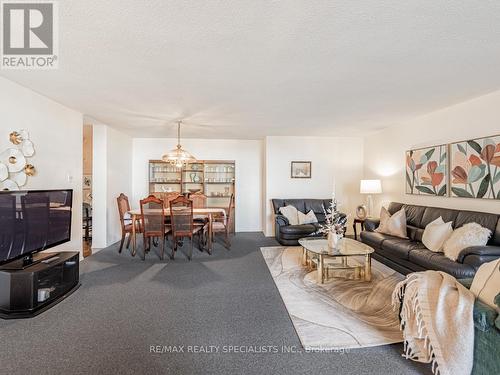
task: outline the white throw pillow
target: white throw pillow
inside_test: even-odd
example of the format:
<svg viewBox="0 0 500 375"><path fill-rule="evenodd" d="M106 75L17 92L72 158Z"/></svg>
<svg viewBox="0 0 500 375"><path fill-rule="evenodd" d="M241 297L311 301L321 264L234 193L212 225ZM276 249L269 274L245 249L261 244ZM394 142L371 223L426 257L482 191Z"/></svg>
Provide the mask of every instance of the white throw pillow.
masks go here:
<svg viewBox="0 0 500 375"><path fill-rule="evenodd" d="M426 248L434 252L441 252L445 241L453 234L452 221L445 223L441 217L440 217L433 221L426 226L422 238L422 242Z"/></svg>
<svg viewBox="0 0 500 375"><path fill-rule="evenodd" d="M484 246L486 245L491 234L490 230L474 222L466 224L459 228L455 229L449 239L445 241L443 249L445 256L452 260L456 261L461 250L473 246Z"/></svg>
<svg viewBox="0 0 500 375"><path fill-rule="evenodd" d="M497 294L500 293L500 259L486 263L480 266L474 277L470 290L479 300L497 310L499 310L494 301Z"/></svg>
<svg viewBox="0 0 500 375"><path fill-rule="evenodd" d="M290 225L296 225L299 223L298 216L298 210L292 205L288 205L284 207L280 207L279 212L289 220Z"/></svg>
<svg viewBox="0 0 500 375"><path fill-rule="evenodd" d="M299 211L297 211L298 215L298 223L301 224L307 224L316 223L318 222L317 218L312 210L311 210L306 214L305 214Z"/></svg>
<svg viewBox="0 0 500 375"><path fill-rule="evenodd" d="M375 230L376 232L390 235L402 238L407 238L406 216L404 208L402 208L391 216L385 207L382 207L380 217L380 223L379 227Z"/></svg>

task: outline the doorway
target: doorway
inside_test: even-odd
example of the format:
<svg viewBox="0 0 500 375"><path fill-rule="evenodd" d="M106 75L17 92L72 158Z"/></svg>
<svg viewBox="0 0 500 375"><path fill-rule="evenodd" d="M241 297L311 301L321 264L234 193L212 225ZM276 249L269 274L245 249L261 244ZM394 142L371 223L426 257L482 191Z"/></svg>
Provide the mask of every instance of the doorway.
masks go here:
<svg viewBox="0 0 500 375"><path fill-rule="evenodd" d="M93 175L92 171L93 167L93 125L83 124L83 182L82 186L83 198L82 210L83 256L86 257L92 254L92 187Z"/></svg>

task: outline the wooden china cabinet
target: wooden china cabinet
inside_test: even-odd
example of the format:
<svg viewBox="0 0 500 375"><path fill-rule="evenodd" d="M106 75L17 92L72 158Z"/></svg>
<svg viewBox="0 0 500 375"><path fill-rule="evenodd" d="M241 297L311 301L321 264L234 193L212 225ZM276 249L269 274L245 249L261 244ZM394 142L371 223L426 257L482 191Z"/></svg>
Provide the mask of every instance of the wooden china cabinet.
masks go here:
<svg viewBox="0 0 500 375"><path fill-rule="evenodd" d="M207 207L217 207L228 208L231 195L235 193L235 162L226 160L199 160L182 168L178 168L167 162L160 160L149 160L149 190L150 194L171 192L178 192L186 195L201 191L207 196ZM233 207L231 215L231 229L234 233L234 213L236 209L233 202Z"/></svg>

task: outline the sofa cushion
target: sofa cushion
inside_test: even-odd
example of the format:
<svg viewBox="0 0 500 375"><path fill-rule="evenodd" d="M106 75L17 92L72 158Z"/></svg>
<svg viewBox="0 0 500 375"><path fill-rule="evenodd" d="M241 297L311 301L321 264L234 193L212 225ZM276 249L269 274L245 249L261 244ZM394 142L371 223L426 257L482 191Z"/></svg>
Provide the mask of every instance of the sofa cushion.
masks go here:
<svg viewBox="0 0 500 375"><path fill-rule="evenodd" d="M409 252L409 261L430 270L438 270L446 272L457 278L464 278L473 277L475 273L475 270L472 266L456 262L446 257L441 253L434 253L427 249L416 249Z"/></svg>
<svg viewBox="0 0 500 375"><path fill-rule="evenodd" d="M384 241L382 244L380 253L388 258L392 258L409 259L409 254L411 250L419 249L423 249L425 248L423 244L419 242L415 242L408 240L397 238L392 238Z"/></svg>
<svg viewBox="0 0 500 375"><path fill-rule="evenodd" d="M497 225L499 216L495 214L479 212L469 211L460 211L457 216L455 224L455 228L459 228L468 223L472 223L474 222L480 225L485 228L489 229L493 233L495 232Z"/></svg>
<svg viewBox="0 0 500 375"><path fill-rule="evenodd" d="M410 205L403 205L406 214L407 224L412 226L419 227L423 227L421 224L422 218L426 207L422 206Z"/></svg>
<svg viewBox="0 0 500 375"><path fill-rule="evenodd" d="M403 208L403 204L402 203L392 202L389 205L389 207L387 209L391 215L398 211L402 208Z"/></svg>
<svg viewBox="0 0 500 375"><path fill-rule="evenodd" d="M453 261L456 261L461 251L469 247L476 247L485 246L487 243L491 234L490 230L476 223L472 222L473 223L468 223L454 230L452 234L444 244L443 249L444 254Z"/></svg>
<svg viewBox="0 0 500 375"><path fill-rule="evenodd" d="M316 231L317 230L317 226L313 224L304 224L302 225L292 225L284 226L280 227L280 232L283 234L291 234L295 236L298 236L302 235L306 236Z"/></svg>
<svg viewBox="0 0 500 375"><path fill-rule="evenodd" d="M500 259L482 264L477 271L470 288L470 291L474 293L479 300L494 309L496 309L495 298L499 291L500 285Z"/></svg>
<svg viewBox="0 0 500 375"><path fill-rule="evenodd" d="M304 202L305 211L308 212L311 210L316 214L317 213L324 213L323 206L325 210L329 207L331 201L329 200L315 199L305 199Z"/></svg>
<svg viewBox="0 0 500 375"><path fill-rule="evenodd" d="M420 224L420 228L425 228L428 224L442 216L443 222L452 222L452 227L455 227L455 222L459 211L455 210L442 208L432 207L426 207Z"/></svg>
<svg viewBox="0 0 500 375"><path fill-rule="evenodd" d="M425 230L414 226L407 225L407 235L409 239L413 241L422 242L423 235L424 231Z"/></svg>
<svg viewBox="0 0 500 375"><path fill-rule="evenodd" d="M287 205L292 205L300 211L305 213L305 208L304 199L272 199L272 202L275 214L279 214L279 211L280 207L283 207Z"/></svg>
<svg viewBox="0 0 500 375"><path fill-rule="evenodd" d="M385 207L382 206L380 216L380 226L374 231L381 233L402 238L407 238L406 219L405 210L403 209L391 215Z"/></svg>
<svg viewBox="0 0 500 375"><path fill-rule="evenodd" d="M318 221L317 217L316 216L312 210L311 210L306 214L305 214L299 211L297 211L298 217L298 224L306 224L317 223Z"/></svg>
<svg viewBox="0 0 500 375"><path fill-rule="evenodd" d="M296 207L292 205L285 205L287 206L280 207L279 210L280 214L284 216L288 221L291 225L295 225L299 224L298 211Z"/></svg>
<svg viewBox="0 0 500 375"><path fill-rule="evenodd" d="M363 243L367 244L369 246L376 247L380 247L383 242L384 241L388 239L394 239L395 237L385 234L374 232L363 231L360 235L361 238Z"/></svg>
<svg viewBox="0 0 500 375"><path fill-rule="evenodd" d="M447 222L445 223L441 216L427 225L426 226L422 238L422 242L426 248L434 252L441 252L445 241L452 235L453 231L452 225L452 221Z"/></svg>

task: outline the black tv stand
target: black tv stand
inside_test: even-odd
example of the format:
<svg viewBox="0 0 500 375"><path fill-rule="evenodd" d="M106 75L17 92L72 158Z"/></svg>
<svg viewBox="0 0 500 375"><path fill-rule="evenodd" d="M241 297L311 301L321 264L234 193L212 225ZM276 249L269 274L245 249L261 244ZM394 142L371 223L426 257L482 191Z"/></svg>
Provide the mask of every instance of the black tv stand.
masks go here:
<svg viewBox="0 0 500 375"><path fill-rule="evenodd" d="M22 270L41 262L47 259L52 258L59 255L59 253L39 253L34 255L30 254L24 257L10 262L0 266L0 270Z"/></svg>
<svg viewBox="0 0 500 375"><path fill-rule="evenodd" d="M23 259L16 260L17 264L13 266L9 263L0 266L0 317L5 319L33 317L58 303L76 290L79 286L79 252L61 252L57 253L51 253L37 254L29 265L22 267ZM51 258L55 258L52 262L42 262Z"/></svg>

